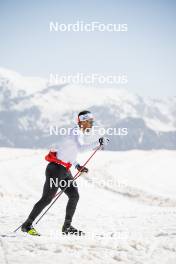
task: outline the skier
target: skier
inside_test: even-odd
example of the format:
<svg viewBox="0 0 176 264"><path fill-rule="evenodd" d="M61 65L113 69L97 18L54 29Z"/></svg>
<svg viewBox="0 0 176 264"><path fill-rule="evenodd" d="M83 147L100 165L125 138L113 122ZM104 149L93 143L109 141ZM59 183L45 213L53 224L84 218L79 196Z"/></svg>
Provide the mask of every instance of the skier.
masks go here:
<svg viewBox="0 0 176 264"><path fill-rule="evenodd" d="M26 232L31 235L40 235L32 225L33 222L46 206L50 203L57 192L58 187L62 190L66 187L62 185L56 186L53 183L51 186L51 178L56 182L56 178L60 184L64 180L68 184L68 188L64 192L68 197L68 202L66 208L66 212L65 219L64 223L62 227L62 234L68 235L69 234L81 235L85 234L82 231L78 230L71 225L72 219L75 212L76 208L79 198L78 188L75 182L68 182L72 181L73 177L70 171L72 164L78 171L88 173L88 168L82 166L76 161L76 157L79 152L91 150L95 148L100 145L105 145L108 143L109 139L105 137L102 137L95 141L87 143L85 143L85 132L90 130L92 128L94 120L92 113L86 110L78 113L78 125L71 130L69 135L65 137L63 142L55 149L51 149L49 153L45 158L49 163L46 168L45 174L46 176L46 180L43 189L43 193L41 198L34 206L26 221L22 224L21 229L24 232Z"/></svg>

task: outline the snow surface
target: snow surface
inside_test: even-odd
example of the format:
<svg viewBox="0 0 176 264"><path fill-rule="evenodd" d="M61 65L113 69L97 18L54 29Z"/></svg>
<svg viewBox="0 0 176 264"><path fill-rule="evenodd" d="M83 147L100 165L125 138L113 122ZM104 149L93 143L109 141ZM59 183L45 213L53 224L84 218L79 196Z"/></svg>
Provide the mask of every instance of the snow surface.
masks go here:
<svg viewBox="0 0 176 264"><path fill-rule="evenodd" d="M67 198L64 194L36 227L42 235L41 237L32 237L18 231L16 237L0 237L0 258L1 264L40 263L44 264L55 263L73 264L78 263L98 263L145 264L176 264L176 183L175 176L176 166L175 161L176 151L139 151L135 150L126 152L99 152L89 165L89 174L81 176L78 180L80 198L74 219L73 225L85 231L87 236L83 238L69 237L62 237L60 232L64 217ZM46 151L40 150L1 148L0 155L0 201L1 215L0 219L1 229L1 234L9 234L25 220L35 202L40 198L45 177L44 175L46 164L43 158ZM80 162L86 160L90 153L80 156Z"/></svg>

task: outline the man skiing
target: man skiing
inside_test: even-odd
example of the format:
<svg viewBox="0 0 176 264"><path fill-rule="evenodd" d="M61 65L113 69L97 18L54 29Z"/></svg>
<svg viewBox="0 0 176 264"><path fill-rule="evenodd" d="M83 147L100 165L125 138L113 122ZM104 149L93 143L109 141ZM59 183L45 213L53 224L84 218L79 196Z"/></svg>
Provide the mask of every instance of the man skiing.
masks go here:
<svg viewBox="0 0 176 264"><path fill-rule="evenodd" d="M104 137L99 138L99 140L87 143L85 143L85 132L90 131L93 125L94 120L91 112L86 110L78 113L78 125L71 130L69 135L65 137L64 141L60 143L56 149L52 149L49 153L45 158L49 163L46 168L45 174L46 176L46 180L43 189L43 193L41 198L34 206L26 221L22 224L21 229L24 232L26 232L31 235L40 235L33 226L32 223L36 218L42 211L52 200L57 192L59 186L61 190L65 188L60 185L56 187L54 184L50 184L52 180L56 181L56 178L59 183L64 180L68 186L64 192L68 197L68 202L66 208L66 212L65 219L64 223L62 227L62 233L67 235L70 234L81 235L85 234L82 231L78 230L71 225L72 219L75 212L76 208L79 198L78 188L76 182L72 182L73 177L70 171L72 164L78 171L87 173L88 169L80 165L76 160L77 155L79 152L92 150L101 145L106 145L108 142L110 140Z"/></svg>

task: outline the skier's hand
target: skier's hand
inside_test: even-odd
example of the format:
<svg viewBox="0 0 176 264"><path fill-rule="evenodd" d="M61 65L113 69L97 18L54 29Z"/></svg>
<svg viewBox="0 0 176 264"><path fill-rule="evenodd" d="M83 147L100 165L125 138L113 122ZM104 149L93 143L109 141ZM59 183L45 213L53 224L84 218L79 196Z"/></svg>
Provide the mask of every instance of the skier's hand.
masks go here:
<svg viewBox="0 0 176 264"><path fill-rule="evenodd" d="M105 137L101 137L100 139L99 137L99 142L101 146L104 146L108 144L110 140L108 139L110 138Z"/></svg>
<svg viewBox="0 0 176 264"><path fill-rule="evenodd" d="M85 167L78 164L74 167L80 172L83 172L88 173L88 168Z"/></svg>

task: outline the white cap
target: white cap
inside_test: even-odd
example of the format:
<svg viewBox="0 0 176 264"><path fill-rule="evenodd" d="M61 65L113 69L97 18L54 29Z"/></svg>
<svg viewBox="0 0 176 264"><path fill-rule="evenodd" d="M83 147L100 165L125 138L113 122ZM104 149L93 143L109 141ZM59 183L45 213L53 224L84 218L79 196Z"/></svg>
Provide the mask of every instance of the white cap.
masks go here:
<svg viewBox="0 0 176 264"><path fill-rule="evenodd" d="M85 120L93 119L93 117L92 113L85 113L87 114L80 115L78 118L79 121L87 121Z"/></svg>

